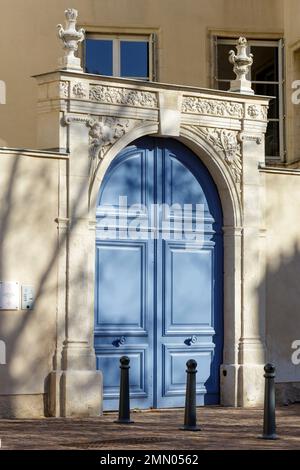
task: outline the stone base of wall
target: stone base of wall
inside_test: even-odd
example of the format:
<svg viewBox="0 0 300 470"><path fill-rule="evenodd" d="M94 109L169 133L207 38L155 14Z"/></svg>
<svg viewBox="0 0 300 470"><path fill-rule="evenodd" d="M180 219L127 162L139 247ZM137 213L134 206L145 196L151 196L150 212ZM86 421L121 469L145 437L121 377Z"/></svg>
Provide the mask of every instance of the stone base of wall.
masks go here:
<svg viewBox="0 0 300 470"><path fill-rule="evenodd" d="M37 394L35 395L4 395L0 396L0 419L14 418L21 419L39 419L45 417L45 394Z"/></svg>
<svg viewBox="0 0 300 470"><path fill-rule="evenodd" d="M276 383L276 402L281 405L287 405L291 403L295 403L300 402L300 382L289 382L287 383Z"/></svg>
<svg viewBox="0 0 300 470"><path fill-rule="evenodd" d="M0 395L0 419L41 419L48 415L46 400L47 396L44 394L38 394L34 395ZM279 405L287 405L291 403L300 403L300 382L290 382L286 383L276 383L276 403Z"/></svg>

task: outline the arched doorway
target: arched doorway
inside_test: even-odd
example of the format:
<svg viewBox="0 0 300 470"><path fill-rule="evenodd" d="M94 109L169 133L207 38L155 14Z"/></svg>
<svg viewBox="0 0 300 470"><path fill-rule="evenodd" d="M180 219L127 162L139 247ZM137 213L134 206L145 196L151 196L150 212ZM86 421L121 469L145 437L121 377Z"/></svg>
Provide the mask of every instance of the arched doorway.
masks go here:
<svg viewBox="0 0 300 470"><path fill-rule="evenodd" d="M114 159L107 172L99 192L96 217L95 345L97 368L102 370L104 382L104 409L117 409L119 393L119 359L123 354L131 358L131 406L138 408L183 406L185 394L185 362L192 357L198 361L197 388L199 404L219 404L219 368L222 361L223 327L223 249L221 204L216 187L208 171L197 157L183 145L170 139L143 138L136 141L126 148Z"/></svg>

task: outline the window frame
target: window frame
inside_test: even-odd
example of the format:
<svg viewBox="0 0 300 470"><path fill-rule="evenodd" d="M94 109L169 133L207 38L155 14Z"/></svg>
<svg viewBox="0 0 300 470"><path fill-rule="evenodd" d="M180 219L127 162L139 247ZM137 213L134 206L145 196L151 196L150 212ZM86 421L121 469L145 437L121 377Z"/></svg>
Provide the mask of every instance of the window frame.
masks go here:
<svg viewBox="0 0 300 470"><path fill-rule="evenodd" d="M284 87L285 81L285 74L284 76L285 66L284 41L282 38L274 39L261 39L257 38L250 39L247 38L248 45L247 49L248 55L251 51L251 46L258 47L277 47L278 73L278 81L272 81L267 80L263 81L259 81L251 80L251 68L247 77L253 84L269 84L278 86L278 118L269 118L267 122L278 122L279 128L279 156L265 155L269 162L270 161L276 162L285 161L286 157L285 126L286 126L285 103ZM229 45L234 48L238 37L234 37L214 35L213 39L214 49L214 62L213 79L214 87L218 89L218 83L221 82L230 84L230 80L218 78L218 45Z"/></svg>
<svg viewBox="0 0 300 470"><path fill-rule="evenodd" d="M112 48L113 70L112 77L145 81L156 81L156 45L157 41L156 37L156 33L143 34L135 33L110 33L86 32L86 39L107 40L113 41ZM149 72L148 77L121 77L121 41L136 42L144 42L148 43L148 70ZM83 57L84 69L86 73L86 41L84 41L83 48Z"/></svg>

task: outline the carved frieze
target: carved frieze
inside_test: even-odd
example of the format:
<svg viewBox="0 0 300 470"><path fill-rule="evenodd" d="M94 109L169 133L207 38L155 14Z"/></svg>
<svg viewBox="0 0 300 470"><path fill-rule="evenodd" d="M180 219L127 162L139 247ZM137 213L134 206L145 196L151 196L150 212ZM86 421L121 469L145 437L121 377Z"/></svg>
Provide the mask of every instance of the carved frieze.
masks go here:
<svg viewBox="0 0 300 470"><path fill-rule="evenodd" d="M106 86L102 85L93 85L90 87L89 98L90 100L96 102L110 104L133 106L149 108L156 108L158 105L157 97L156 93L144 91L135 90L123 88Z"/></svg>
<svg viewBox="0 0 300 470"><path fill-rule="evenodd" d="M247 106L246 117L252 119L257 120L261 120L266 121L267 119L268 110L268 106L253 104Z"/></svg>
<svg viewBox="0 0 300 470"><path fill-rule="evenodd" d="M228 166L231 172L236 183L241 183L242 165L241 144L239 140L238 131L235 131L224 129L196 126L192 126L192 128L195 133L203 138L215 148L220 156L225 162Z"/></svg>
<svg viewBox="0 0 300 470"><path fill-rule="evenodd" d="M226 101L205 99L197 97L191 96L187 96L183 98L182 109L182 113L194 113L204 115L220 116L223 117L242 118L244 114L243 105L240 103L230 101Z"/></svg>

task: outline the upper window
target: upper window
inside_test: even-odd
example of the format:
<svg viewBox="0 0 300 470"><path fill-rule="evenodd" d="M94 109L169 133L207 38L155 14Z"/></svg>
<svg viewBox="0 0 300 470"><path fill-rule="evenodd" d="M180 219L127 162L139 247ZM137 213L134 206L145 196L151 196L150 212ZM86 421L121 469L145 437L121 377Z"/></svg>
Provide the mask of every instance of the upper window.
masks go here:
<svg viewBox="0 0 300 470"><path fill-rule="evenodd" d="M284 160L285 155L284 134L285 121L284 108L283 79L283 45L282 40L275 41L253 40L248 40L248 53L254 54L254 61L247 78L251 81L255 94L271 96L276 98L270 101L268 116L268 124L266 136L266 157L270 160ZM215 77L216 87L223 90L229 90L230 86L230 80L234 79L233 69L228 60L228 54L231 49L235 50L236 38L216 38L215 71L216 69Z"/></svg>
<svg viewBox="0 0 300 470"><path fill-rule="evenodd" d="M133 35L123 36L124 35L113 36L96 35L89 34L85 42L85 69L87 73L99 74L104 75L145 80L154 80L153 53L153 35L145 36Z"/></svg>

